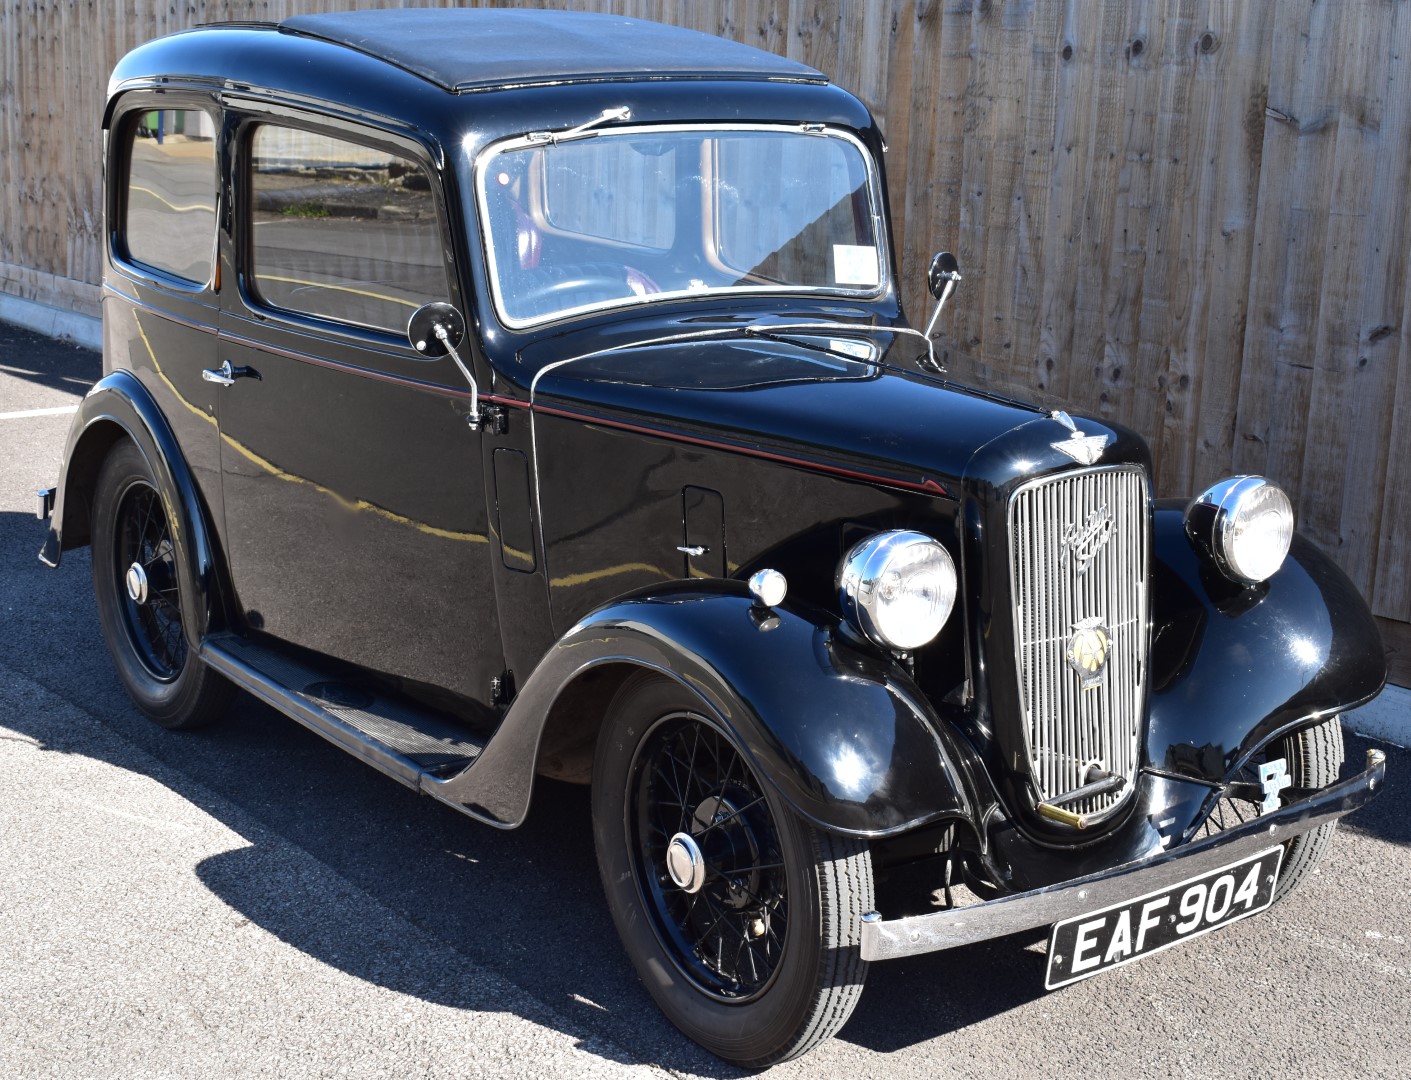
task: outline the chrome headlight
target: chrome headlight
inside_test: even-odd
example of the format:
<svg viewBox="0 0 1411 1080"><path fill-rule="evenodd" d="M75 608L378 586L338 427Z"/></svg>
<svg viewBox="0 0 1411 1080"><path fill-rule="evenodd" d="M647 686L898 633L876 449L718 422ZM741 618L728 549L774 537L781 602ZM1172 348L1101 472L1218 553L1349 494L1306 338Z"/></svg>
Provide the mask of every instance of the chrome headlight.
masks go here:
<svg viewBox="0 0 1411 1080"><path fill-rule="evenodd" d="M1247 583L1257 583L1268 579L1282 566L1293 537L1294 518L1290 500L1279 486L1261 476L1242 476L1221 481L1208 489L1188 506L1185 515L1186 531L1194 543L1209 550L1222 572L1233 579Z"/></svg>
<svg viewBox="0 0 1411 1080"><path fill-rule="evenodd" d="M948 551L933 538L914 531L897 530L877 534L856 545L843 559L838 570L836 582L843 614L867 637L886 648L911 651L928 643L940 632L950 614L956 594L957 578L954 563Z"/></svg>

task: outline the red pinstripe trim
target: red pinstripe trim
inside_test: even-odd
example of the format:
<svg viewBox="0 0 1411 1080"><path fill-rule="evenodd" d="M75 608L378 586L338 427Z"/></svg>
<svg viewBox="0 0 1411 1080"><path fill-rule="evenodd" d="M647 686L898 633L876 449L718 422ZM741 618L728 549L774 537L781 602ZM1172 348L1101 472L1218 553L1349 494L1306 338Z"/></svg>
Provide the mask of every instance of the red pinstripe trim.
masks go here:
<svg viewBox="0 0 1411 1080"><path fill-rule="evenodd" d="M559 408L539 405L534 407L533 412L562 417L723 451L768 460L811 471L834 475L884 486L948 497L952 497L945 487L930 477L918 482L866 473L723 441L704 438L658 428L648 427Z"/></svg>

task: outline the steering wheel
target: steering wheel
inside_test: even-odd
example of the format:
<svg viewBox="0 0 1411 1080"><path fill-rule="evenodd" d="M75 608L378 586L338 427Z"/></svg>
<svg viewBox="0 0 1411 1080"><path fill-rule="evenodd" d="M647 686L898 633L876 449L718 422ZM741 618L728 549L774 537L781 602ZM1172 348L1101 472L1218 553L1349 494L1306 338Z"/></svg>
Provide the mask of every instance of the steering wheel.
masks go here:
<svg viewBox="0 0 1411 1080"><path fill-rule="evenodd" d="M520 304L541 315L585 304L661 292L660 287L646 275L626 265L617 267L588 266L572 268L556 279L544 280L546 271L537 271L517 297Z"/></svg>

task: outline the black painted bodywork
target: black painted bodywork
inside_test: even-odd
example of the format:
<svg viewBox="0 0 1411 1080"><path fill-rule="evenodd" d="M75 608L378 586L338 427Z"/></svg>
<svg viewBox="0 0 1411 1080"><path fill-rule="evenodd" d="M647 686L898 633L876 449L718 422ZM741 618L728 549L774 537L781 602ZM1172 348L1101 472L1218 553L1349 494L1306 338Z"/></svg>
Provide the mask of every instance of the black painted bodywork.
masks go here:
<svg viewBox="0 0 1411 1080"><path fill-rule="evenodd" d="M356 664L492 736L476 763L432 792L502 827L523 820L547 719L592 672L656 669L691 686L798 812L828 830L879 838L953 820L999 889L1026 890L1144 857L1188 836L1231 773L1267 740L1372 697L1385 677L1375 623L1343 574L1302 540L1269 583L1236 587L1190 546L1177 505L1153 504L1149 697L1143 769L1123 812L1082 835L1038 818L1023 759L1005 549L1007 499L1020 483L1075 467L1052 446L1066 430L1040 409L955 383L927 367L923 342L905 332L891 252L887 287L868 303L796 295L657 302L516 331L498 322L487 285L483 238L468 199L475 155L498 138L569 126L626 103L635 123L703 121L817 123L849 130L882 162L882 138L864 105L792 62L703 56L670 79L635 79L621 57L552 86L528 78L447 91L475 78L473 42L421 74L316 35L347 36L313 20L175 34L130 53L113 74L107 128L128 108L205 107L219 120L220 210L217 278L203 290L180 289L111 253L105 271L105 376L79 409L44 558L87 541L87 495L110 440L126 433L151 460L182 533L192 645L214 627ZM449 357L425 360L404 339L268 309L252 292L238 178L248 126L270 117L405 153L432 176L448 267L446 299L464 311L470 330L461 348L494 419L471 430L468 387ZM869 533L892 528L920 529L950 548L962 577L955 613L939 638L905 662L842 626L832 583L840 556ZM1103 464L1133 463L1150 475L1149 451L1133 432L1082 417L1083 430L1111 437ZM742 580L764 566L786 573L790 598L771 617L749 601ZM261 373L222 391L199 374L225 359ZM872 346L870 361L828 350L830 337ZM820 334L788 329L799 322L837 324Z"/></svg>

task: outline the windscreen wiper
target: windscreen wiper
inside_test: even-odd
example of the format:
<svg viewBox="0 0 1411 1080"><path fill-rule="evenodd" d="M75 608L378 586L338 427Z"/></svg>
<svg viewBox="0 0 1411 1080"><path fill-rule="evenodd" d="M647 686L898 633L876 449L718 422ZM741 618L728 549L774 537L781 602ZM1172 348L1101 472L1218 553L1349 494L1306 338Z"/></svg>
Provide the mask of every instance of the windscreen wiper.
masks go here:
<svg viewBox="0 0 1411 1080"><path fill-rule="evenodd" d="M789 335L800 332L835 331L845 333L878 333L911 335L920 338L926 343L928 366L937 373L944 373L945 369L935 358L933 342L928 336L910 327L902 326L878 326L867 324L851 324L827 322L811 323L763 324L752 324L742 329L746 335L771 338L776 340L785 339L804 345L803 341ZM814 348L824 348L815 344ZM831 353L837 350L828 349Z"/></svg>
<svg viewBox="0 0 1411 1080"><path fill-rule="evenodd" d="M551 145L570 140L592 136L598 133L595 129L600 125L614 120L623 121L630 120L632 115L630 107L622 106L603 110L600 115L578 125L565 129L553 131L548 130L531 132L525 136L530 143L546 143Z"/></svg>

